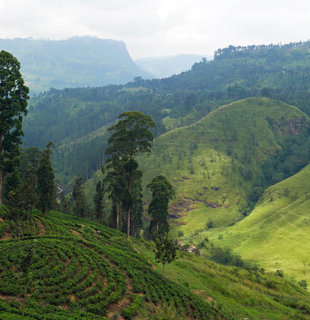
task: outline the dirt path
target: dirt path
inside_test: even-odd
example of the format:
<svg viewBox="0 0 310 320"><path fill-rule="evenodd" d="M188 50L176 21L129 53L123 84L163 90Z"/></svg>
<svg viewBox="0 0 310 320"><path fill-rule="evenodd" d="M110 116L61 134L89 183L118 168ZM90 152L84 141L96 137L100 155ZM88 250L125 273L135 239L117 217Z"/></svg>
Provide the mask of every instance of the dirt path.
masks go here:
<svg viewBox="0 0 310 320"><path fill-rule="evenodd" d="M46 234L46 229L43 223L39 218L38 220L38 224L40 229L39 236L42 236Z"/></svg>

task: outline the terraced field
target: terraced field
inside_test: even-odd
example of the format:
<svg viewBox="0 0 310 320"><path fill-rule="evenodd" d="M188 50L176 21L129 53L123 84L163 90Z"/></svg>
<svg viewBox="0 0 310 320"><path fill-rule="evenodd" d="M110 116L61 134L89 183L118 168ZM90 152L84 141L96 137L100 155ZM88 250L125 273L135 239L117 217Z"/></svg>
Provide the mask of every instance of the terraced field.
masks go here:
<svg viewBox="0 0 310 320"><path fill-rule="evenodd" d="M123 235L115 231L104 227L61 220L53 216L46 219L35 215L30 222L23 224L21 241L17 241L17 234L10 230L16 230L16 226L2 221L1 228L3 241L0 241L0 319L19 319L25 314L24 319L131 319L143 305L152 305L155 310L165 305L174 307L180 317L194 319L226 318L221 312L198 296L193 294L190 290L162 277L160 273L154 271L147 259L137 253L125 239ZM22 256L28 246L34 249L30 269L26 274L22 270Z"/></svg>

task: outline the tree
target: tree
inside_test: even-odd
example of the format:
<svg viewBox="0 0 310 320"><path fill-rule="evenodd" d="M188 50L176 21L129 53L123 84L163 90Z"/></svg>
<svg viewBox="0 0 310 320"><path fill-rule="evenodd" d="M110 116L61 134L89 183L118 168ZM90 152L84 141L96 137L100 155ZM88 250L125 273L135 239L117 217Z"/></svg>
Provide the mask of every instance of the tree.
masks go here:
<svg viewBox="0 0 310 320"><path fill-rule="evenodd" d="M155 239L155 258L156 262L161 263L163 264L162 274L164 274L164 268L166 263L170 263L176 259L177 257L177 251L179 247L176 241L170 238L168 233L163 234L165 235L160 235L156 238Z"/></svg>
<svg viewBox="0 0 310 320"><path fill-rule="evenodd" d="M83 179L81 176L77 176L73 187L72 196L74 200L74 211L75 215L84 218L86 215L86 199L83 184Z"/></svg>
<svg viewBox="0 0 310 320"><path fill-rule="evenodd" d="M168 208L169 200L173 199L175 195L175 191L173 187L164 175L159 175L152 180L147 187L151 190L152 194L152 199L149 205L148 212L152 218L150 225L150 229L149 230L152 237L156 237L161 234L163 234L169 231L169 225L167 221L168 213Z"/></svg>
<svg viewBox="0 0 310 320"><path fill-rule="evenodd" d="M43 216L45 216L46 212L51 209L55 198L56 192L55 177L50 157L52 152L51 148L55 148L54 144L51 141L46 147L46 148L43 152L39 162L37 173L38 181L38 185L37 190L39 197L39 204L38 202L39 207L42 211Z"/></svg>
<svg viewBox="0 0 310 320"><path fill-rule="evenodd" d="M127 221L127 238L131 233L131 214L133 213L132 209L136 206L136 202L140 197L139 193L141 189L141 182L142 172L138 168L138 164L135 159L137 154L146 153L150 153L153 139L153 135L149 129L155 127L155 124L150 116L135 111L119 114L119 122L107 129L112 132L112 134L108 141L109 146L106 151L106 154L108 163L107 168L115 173L111 175L107 174L107 178L111 177L112 178L109 182L112 184L116 182L117 186L117 191L122 184L121 201L126 213ZM120 178L119 174L123 175Z"/></svg>
<svg viewBox="0 0 310 320"><path fill-rule="evenodd" d="M20 241L21 225L22 221L30 220L32 216L32 211L37 201L37 194L33 191L36 190L37 183L36 174L34 170L30 170L27 174L23 182L14 190L9 193L7 199L7 204L9 211L9 219L15 221L18 229L18 237Z"/></svg>
<svg viewBox="0 0 310 320"><path fill-rule="evenodd" d="M0 54L0 205L2 202L2 192L3 182L6 174L14 170L14 165L13 160L19 155L19 144L21 143L22 129L22 115L27 115L27 101L29 98L28 94L29 90L24 84L24 81L20 72L19 73L20 64L16 58L11 54L5 51L1 51Z"/></svg>
<svg viewBox="0 0 310 320"><path fill-rule="evenodd" d="M95 208L95 213L97 221L98 225L102 216L103 208L103 202L104 192L105 190L104 185L102 181L98 181L97 185L96 186L96 192L93 198L93 200Z"/></svg>

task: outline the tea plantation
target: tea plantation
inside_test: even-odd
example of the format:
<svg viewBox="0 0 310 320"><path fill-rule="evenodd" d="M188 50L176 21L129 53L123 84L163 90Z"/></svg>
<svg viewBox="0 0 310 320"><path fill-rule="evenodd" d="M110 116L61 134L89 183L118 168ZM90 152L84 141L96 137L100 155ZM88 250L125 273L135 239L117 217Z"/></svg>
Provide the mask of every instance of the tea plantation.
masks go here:
<svg viewBox="0 0 310 320"><path fill-rule="evenodd" d="M42 319L46 320L61 319L245 319L310 319L310 295L298 285L272 275L219 265L187 252L180 252L178 260L167 266L165 276L161 275L161 266L154 263L153 244L147 241L136 239L127 240L123 234L101 225L52 211L45 219L38 212L28 222L24 222L21 227L21 239L18 240L18 226L4 218L0 218L0 319ZM27 252L32 252L28 261L29 268L24 268L27 263Z"/></svg>

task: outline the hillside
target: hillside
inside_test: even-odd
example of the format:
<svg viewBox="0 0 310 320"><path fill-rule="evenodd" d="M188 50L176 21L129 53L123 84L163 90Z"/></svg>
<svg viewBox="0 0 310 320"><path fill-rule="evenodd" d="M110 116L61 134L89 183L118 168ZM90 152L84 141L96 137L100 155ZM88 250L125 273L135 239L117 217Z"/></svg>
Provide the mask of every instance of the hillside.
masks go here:
<svg viewBox="0 0 310 320"><path fill-rule="evenodd" d="M243 98L257 96L267 96L297 106L307 114L310 114L309 105L310 93L308 85L310 77L309 60L309 42L278 46L265 46L231 47L219 50L212 61L198 63L193 66L191 70L169 78L158 80L145 80L137 79L125 85L88 88L57 90L52 90L31 100L28 115L24 121L25 143L29 146L37 146L42 148L52 139L57 147L62 146L58 156L54 156L54 165L61 183L68 184L78 173L87 178L92 175L102 161L105 145L95 138L96 130L113 122L121 112L135 110L148 114L154 119L157 125L156 136L175 128L192 124L213 110L221 106ZM90 134L94 136L92 152L83 144L76 143L73 151L70 145L70 141L75 141ZM67 163L75 162L71 173L64 169L63 160L65 156ZM86 167L84 161L80 161L86 153L91 157Z"/></svg>
<svg viewBox="0 0 310 320"><path fill-rule="evenodd" d="M76 37L65 40L40 40L28 38L26 39L0 39L0 50L10 51L20 62L22 67L21 70L27 85L31 88L31 93L36 93L53 88L60 89L70 87L78 87L101 86L109 84L117 84L126 83L137 76L147 76L147 73L141 70L132 60L123 42L112 40L105 40L92 37Z"/></svg>
<svg viewBox="0 0 310 320"><path fill-rule="evenodd" d="M202 60L203 56L197 55L183 54L175 56L167 56L146 58L142 58L134 61L136 64L155 78L165 78L190 70L193 64L198 62Z"/></svg>
<svg viewBox="0 0 310 320"><path fill-rule="evenodd" d="M280 269L284 270L285 274L294 276L298 279L305 279L310 282L309 263L310 265L310 240L309 236L310 232L310 204L309 200L310 184L310 167L309 165L295 175L267 189L249 216L234 226L225 230L219 230L205 234L221 246L230 246L245 259L253 261L268 270L273 271ZM218 241L218 234L222 234L222 239Z"/></svg>
<svg viewBox="0 0 310 320"><path fill-rule="evenodd" d="M274 156L281 148L281 144L290 136L298 136L309 124L309 118L302 112L295 107L266 98L253 98L242 100L220 108L212 112L202 119L192 125L174 130L162 135L155 140L151 155L139 158L140 166L144 173L144 186L156 175L163 174L171 181L176 189L176 198L171 202L170 213L175 219L179 231L183 232L186 239L190 240L193 234L204 231L207 222L212 220L214 227L227 226L231 225L242 219L258 199L265 186L263 164ZM87 188L94 191L94 183L98 176L94 176L93 180L88 181Z"/></svg>
<svg viewBox="0 0 310 320"><path fill-rule="evenodd" d="M0 226L0 247L1 251L0 264L0 317L4 319L119 319L215 319L259 319L310 319L310 295L300 287L273 275L222 266L182 251L178 260L167 267L165 278L161 274L161 267L153 262L152 243L133 239L129 241L120 233L106 227L94 224L88 221L52 211L45 219L36 212L29 222L23 222L21 241L16 240L16 225L4 219L2 207ZM33 249L28 272L22 268L21 263L29 253L29 249Z"/></svg>

